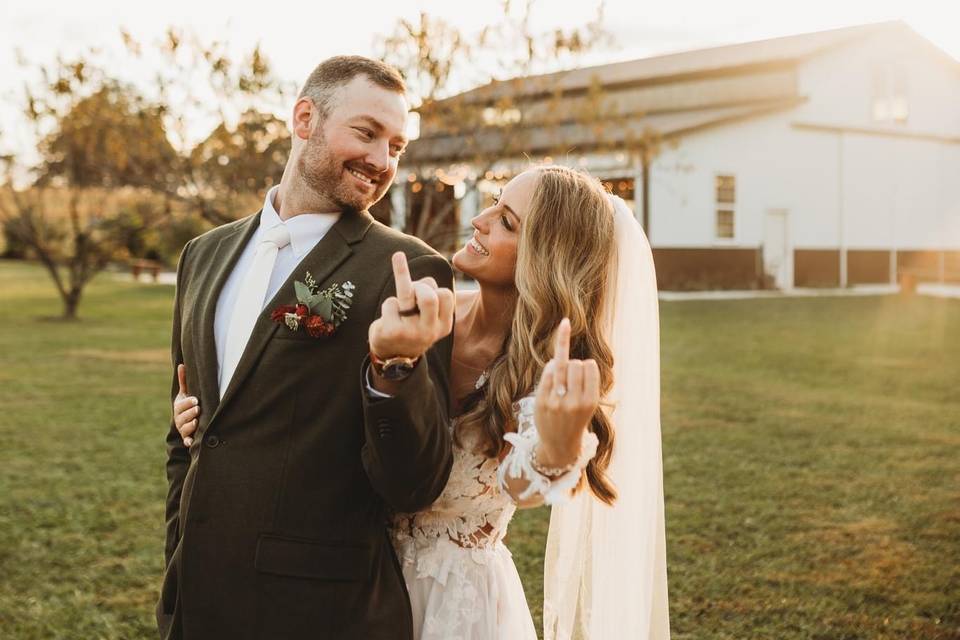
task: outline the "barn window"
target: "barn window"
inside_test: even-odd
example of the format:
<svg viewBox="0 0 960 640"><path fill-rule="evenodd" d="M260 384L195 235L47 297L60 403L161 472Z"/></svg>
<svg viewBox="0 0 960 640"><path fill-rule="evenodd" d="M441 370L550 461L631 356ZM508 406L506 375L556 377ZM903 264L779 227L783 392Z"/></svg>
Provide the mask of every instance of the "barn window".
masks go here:
<svg viewBox="0 0 960 640"><path fill-rule="evenodd" d="M716 238L729 239L734 237L734 226L736 195L736 181L734 175L717 175L715 179L716 201Z"/></svg>
<svg viewBox="0 0 960 640"><path fill-rule="evenodd" d="M521 122L522 114L520 110L516 108L504 108L488 107L483 110L482 115L485 124L491 126L504 127Z"/></svg>
<svg viewBox="0 0 960 640"><path fill-rule="evenodd" d="M718 175L716 178L716 199L717 203L731 204L735 203L735 177L730 175Z"/></svg>
<svg viewBox="0 0 960 640"><path fill-rule="evenodd" d="M730 239L734 237L734 211L726 209L717 209L716 230L717 238Z"/></svg>

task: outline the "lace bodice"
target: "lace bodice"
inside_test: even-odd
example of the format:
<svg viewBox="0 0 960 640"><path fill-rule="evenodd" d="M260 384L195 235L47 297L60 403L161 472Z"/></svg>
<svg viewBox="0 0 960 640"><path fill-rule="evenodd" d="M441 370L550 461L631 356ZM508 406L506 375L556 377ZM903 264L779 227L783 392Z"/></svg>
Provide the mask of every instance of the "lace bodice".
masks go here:
<svg viewBox="0 0 960 640"><path fill-rule="evenodd" d="M447 485L441 495L430 507L412 514L396 514L393 523L394 538L399 547L412 540L419 544L446 538L461 547L471 549L487 548L502 541L516 508L513 498L502 489L505 475L528 478L530 484L520 498L525 499L536 493L542 495L546 504L555 504L566 500L579 481L581 471L596 452L597 438L593 433L585 432L580 458L570 472L552 480L538 474L530 466L530 455L540 441L534 418L535 398L532 394L515 402L513 408L518 431L505 434L505 439L512 447L502 462L477 452L481 449L479 433L460 433L462 446L453 445L453 464Z"/></svg>
<svg viewBox="0 0 960 640"><path fill-rule="evenodd" d="M502 540L516 508L510 496L499 489L497 477L499 460L475 452L480 438L475 434L461 434L463 446L453 445L453 463L448 482L440 497L428 508L412 514L397 514L393 521L393 533L396 540L401 543L409 539L426 543L439 538L446 538L461 547L472 549L486 548Z"/></svg>

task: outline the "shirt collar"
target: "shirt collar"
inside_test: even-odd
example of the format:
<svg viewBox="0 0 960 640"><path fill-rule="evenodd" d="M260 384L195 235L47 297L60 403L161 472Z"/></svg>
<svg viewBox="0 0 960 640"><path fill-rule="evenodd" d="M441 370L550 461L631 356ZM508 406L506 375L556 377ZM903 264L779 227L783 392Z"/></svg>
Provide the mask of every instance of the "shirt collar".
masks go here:
<svg viewBox="0 0 960 640"><path fill-rule="evenodd" d="M268 190L264 202L258 230L258 236L278 225L285 225L290 235L291 241L290 245L295 257L300 259L308 253L325 235L340 217L341 213L307 213L299 214L285 221L281 219L273 204L279 185Z"/></svg>

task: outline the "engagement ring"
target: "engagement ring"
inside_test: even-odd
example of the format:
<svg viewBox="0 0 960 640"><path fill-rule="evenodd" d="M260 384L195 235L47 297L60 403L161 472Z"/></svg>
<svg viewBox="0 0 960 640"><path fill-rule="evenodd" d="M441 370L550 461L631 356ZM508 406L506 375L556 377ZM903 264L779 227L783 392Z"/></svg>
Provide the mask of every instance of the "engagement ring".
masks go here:
<svg viewBox="0 0 960 640"><path fill-rule="evenodd" d="M565 396L567 392L566 386L562 385L558 385L555 389L555 391L556 395L561 396Z"/></svg>

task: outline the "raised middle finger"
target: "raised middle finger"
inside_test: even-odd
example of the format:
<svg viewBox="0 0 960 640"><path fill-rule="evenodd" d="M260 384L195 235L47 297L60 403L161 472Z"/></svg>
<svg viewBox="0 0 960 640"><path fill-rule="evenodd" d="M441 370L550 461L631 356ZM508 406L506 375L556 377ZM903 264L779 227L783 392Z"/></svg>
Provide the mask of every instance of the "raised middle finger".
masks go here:
<svg viewBox="0 0 960 640"><path fill-rule="evenodd" d="M401 312L411 310L416 303L414 287L410 274L406 256L401 252L395 252L392 257L392 264L395 281L396 294Z"/></svg>

